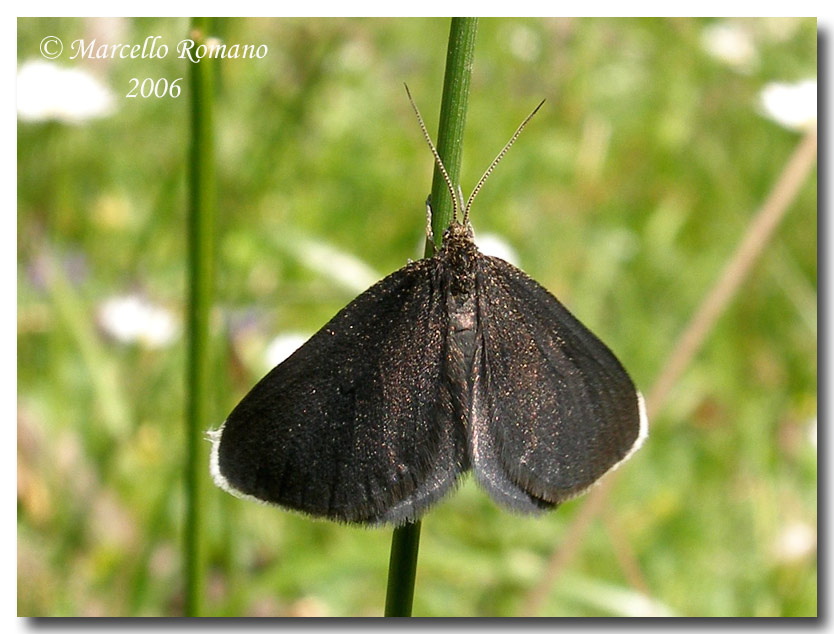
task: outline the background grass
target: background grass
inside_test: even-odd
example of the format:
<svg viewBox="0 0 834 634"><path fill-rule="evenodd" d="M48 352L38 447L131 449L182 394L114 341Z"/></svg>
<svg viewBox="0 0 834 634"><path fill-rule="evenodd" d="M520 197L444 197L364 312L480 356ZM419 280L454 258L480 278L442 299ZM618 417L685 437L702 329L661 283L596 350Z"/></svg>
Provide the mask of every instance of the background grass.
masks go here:
<svg viewBox="0 0 834 634"><path fill-rule="evenodd" d="M130 77L187 77L187 68L172 49L188 30L185 19L19 19L18 61L35 58L44 35L134 44L157 34L172 50L164 60L58 60L93 72L116 93L116 113L84 124L18 123L18 609L20 615L177 615L183 610L181 574L184 338L163 347L121 343L108 336L97 319L102 301L133 292L182 316L185 305L186 99L125 99ZM497 233L517 251L520 266L555 293L616 352L643 391L648 390L687 320L717 275L799 138L758 113L758 93L770 81L792 81L816 75L816 20L744 20L735 24L752 38L758 62L743 72L707 54L702 44L710 19L485 19L480 22L463 161L463 190L467 192L518 124L542 97L548 100L479 196L471 215L477 237ZM310 244L351 255L382 276L421 254L432 164L401 86L407 80L431 130L435 131L449 22L445 19L226 19L218 27L225 42L268 44L264 60L226 60L217 78L218 237L215 336L219 342L211 407L218 424L268 367L263 350L279 332L312 333L372 280L346 274L332 255L311 263ZM617 557L632 549L651 600L674 614L698 616L812 615L816 613L816 185L809 179L762 259L655 421L647 445L623 469L605 511L580 543L580 551L549 593L543 615L615 615L632 613L641 596ZM374 615L382 613L391 532L332 525L242 501L207 486L206 531L209 552L206 604L212 615ZM425 517L413 614L440 616L517 614L581 505L581 498L538 520L501 511L469 481Z"/></svg>

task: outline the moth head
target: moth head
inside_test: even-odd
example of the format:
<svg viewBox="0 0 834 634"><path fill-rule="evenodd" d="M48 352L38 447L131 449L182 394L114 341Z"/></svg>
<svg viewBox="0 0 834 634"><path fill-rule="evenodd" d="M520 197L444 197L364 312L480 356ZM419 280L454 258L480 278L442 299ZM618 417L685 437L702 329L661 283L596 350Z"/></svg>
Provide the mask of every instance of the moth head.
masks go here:
<svg viewBox="0 0 834 634"><path fill-rule="evenodd" d="M474 232L471 223L467 222L466 224L453 220L444 233L443 242L450 241L459 241L463 240L468 241L474 241Z"/></svg>

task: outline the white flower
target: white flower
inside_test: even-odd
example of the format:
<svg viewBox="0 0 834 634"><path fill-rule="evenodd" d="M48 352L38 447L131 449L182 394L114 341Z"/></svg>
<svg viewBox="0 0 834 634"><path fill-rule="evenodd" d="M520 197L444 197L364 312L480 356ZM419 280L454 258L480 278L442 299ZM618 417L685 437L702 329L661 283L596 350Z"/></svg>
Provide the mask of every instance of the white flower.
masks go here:
<svg viewBox="0 0 834 634"><path fill-rule="evenodd" d="M487 233L477 237L476 242L479 249L483 254L498 257L518 267L518 257L513 247L508 244L504 238L498 235Z"/></svg>
<svg viewBox="0 0 834 634"><path fill-rule="evenodd" d="M764 115L787 128L797 130L807 130L816 126L817 118L817 79L808 79L795 83L773 82L766 85L760 93L760 106Z"/></svg>
<svg viewBox="0 0 834 634"><path fill-rule="evenodd" d="M524 25L517 25L509 32L509 50L519 59L526 62L530 62L535 60L539 57L541 49L541 43L540 38L536 32Z"/></svg>
<svg viewBox="0 0 834 634"><path fill-rule="evenodd" d="M179 331L177 320L174 314L166 308L154 304L138 294L110 297L100 305L98 311L98 322L102 329L113 338L122 343L140 343L152 348L163 347L174 341Z"/></svg>
<svg viewBox="0 0 834 634"><path fill-rule="evenodd" d="M79 124L89 119L109 115L115 108L115 99L109 88L84 69L63 67L51 62L37 60L24 63L18 71L17 80L17 112L20 119L26 121L35 121L58 120L66 123Z"/></svg>
<svg viewBox="0 0 834 634"><path fill-rule="evenodd" d="M738 23L723 21L709 24L702 33L701 43L707 53L739 71L746 72L752 69L757 62L758 58L751 32Z"/></svg>
<svg viewBox="0 0 834 634"><path fill-rule="evenodd" d="M276 366L282 362L298 349L301 345L305 343L309 336L297 333L290 332L281 334L277 336L268 344L265 354L267 367L270 369Z"/></svg>
<svg viewBox="0 0 834 634"><path fill-rule="evenodd" d="M816 546L816 532L813 527L804 522L792 521L784 527L776 539L772 551L776 559L783 563L790 563L804 558L812 553Z"/></svg>
<svg viewBox="0 0 834 634"><path fill-rule="evenodd" d="M332 245L312 239L297 239L291 246L300 261L309 268L327 277L347 290L354 292L362 292L380 279L380 275L358 257L340 250Z"/></svg>

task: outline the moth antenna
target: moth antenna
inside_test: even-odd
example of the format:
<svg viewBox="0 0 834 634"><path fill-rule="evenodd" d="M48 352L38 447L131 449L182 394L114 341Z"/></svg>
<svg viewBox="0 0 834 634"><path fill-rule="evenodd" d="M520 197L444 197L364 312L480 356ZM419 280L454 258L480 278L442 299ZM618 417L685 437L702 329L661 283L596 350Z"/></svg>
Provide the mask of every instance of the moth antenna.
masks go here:
<svg viewBox="0 0 834 634"><path fill-rule="evenodd" d="M413 99L407 84L404 84L409 100L418 120L419 125L434 157L437 165L443 177L452 200L453 208L453 218L456 223L457 221L458 208L463 206L463 198L461 194L459 203L453 184L450 177L443 163L439 154L432 141L416 104Z"/></svg>
<svg viewBox="0 0 834 634"><path fill-rule="evenodd" d="M483 186L485 182L497 165L517 139L526 125L539 110L545 102L544 98L533 111L526 117L506 144L490 165L483 175L470 195L464 208L463 215L463 223L465 226L468 222L470 208L476 196Z"/></svg>

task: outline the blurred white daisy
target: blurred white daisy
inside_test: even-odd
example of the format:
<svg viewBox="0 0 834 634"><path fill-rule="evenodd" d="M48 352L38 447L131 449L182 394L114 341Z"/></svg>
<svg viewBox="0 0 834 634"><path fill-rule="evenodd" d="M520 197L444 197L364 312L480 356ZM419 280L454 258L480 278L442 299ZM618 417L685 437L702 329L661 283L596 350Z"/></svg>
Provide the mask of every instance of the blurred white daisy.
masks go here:
<svg viewBox="0 0 834 634"><path fill-rule="evenodd" d="M733 68L742 72L749 72L757 64L758 56L752 34L742 23L727 21L718 21L710 24L703 29L701 40L702 46L706 52Z"/></svg>
<svg viewBox="0 0 834 634"><path fill-rule="evenodd" d="M265 360L267 368L271 369L281 363L300 347L310 337L299 333L290 332L277 335L267 346L265 353Z"/></svg>
<svg viewBox="0 0 834 634"><path fill-rule="evenodd" d="M485 233L476 237L476 242L479 249L483 254L500 258L518 267L518 257L515 251L504 238L496 234Z"/></svg>
<svg viewBox="0 0 834 634"><path fill-rule="evenodd" d="M760 107L764 115L786 128L803 131L815 127L817 122L817 79L807 79L796 83L774 82L767 84L760 93Z"/></svg>
<svg viewBox="0 0 834 634"><path fill-rule="evenodd" d="M166 308L155 304L136 294L111 297L99 306L97 313L98 323L105 333L122 343L139 343L152 348L165 347L176 339L179 329L178 321L175 315Z"/></svg>
<svg viewBox="0 0 834 634"><path fill-rule="evenodd" d="M75 124L79 124L90 119L108 115L115 110L115 99L111 90L92 75L83 69L64 67L48 61L36 60L25 62L17 72L17 111L19 119L26 121L41 121L54 120Z"/></svg>
<svg viewBox="0 0 834 634"><path fill-rule="evenodd" d="M290 244L299 260L309 268L327 277L347 290L354 292L363 292L382 277L362 260L351 254L340 250L332 245L312 239L297 239Z"/></svg>
<svg viewBox="0 0 834 634"><path fill-rule="evenodd" d="M535 60L539 57L541 49L541 41L539 35L530 28L524 25L516 25L509 31L509 49L517 58L523 61L530 62Z"/></svg>
<svg viewBox="0 0 834 634"><path fill-rule="evenodd" d="M814 528L805 522L793 521L785 526L776 538L772 551L775 558L782 563L789 563L794 562L812 554L816 547L816 532Z"/></svg>

